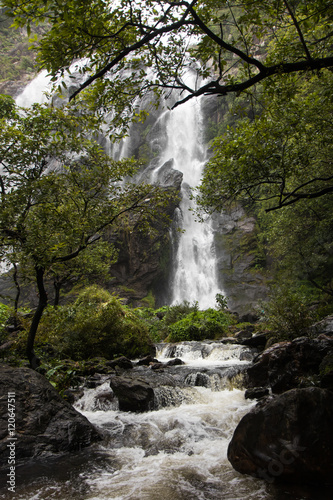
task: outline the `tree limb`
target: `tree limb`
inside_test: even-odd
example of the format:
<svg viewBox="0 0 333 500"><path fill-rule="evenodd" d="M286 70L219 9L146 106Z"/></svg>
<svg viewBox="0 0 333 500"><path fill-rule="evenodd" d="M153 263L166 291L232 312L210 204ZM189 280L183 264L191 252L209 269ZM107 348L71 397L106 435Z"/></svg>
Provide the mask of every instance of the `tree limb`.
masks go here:
<svg viewBox="0 0 333 500"><path fill-rule="evenodd" d="M154 29L149 33L144 35L140 40L122 50L114 59L107 64L99 71L87 79L69 98L69 101L76 97L79 93L90 85L96 80L103 77L104 75L130 54L143 47L153 40L161 35L174 31L176 31L182 27L188 24L193 24L193 21L187 21L186 18L188 14L190 9L199 0L193 0L186 10L181 18L177 21L167 26L161 27L163 28Z"/></svg>
<svg viewBox="0 0 333 500"><path fill-rule="evenodd" d="M302 32L300 28L299 24L289 3L287 0L284 0L284 3L288 11L288 12L292 19L297 31L302 44L306 54L308 60L312 60L312 58L309 51L307 46Z"/></svg>
<svg viewBox="0 0 333 500"><path fill-rule="evenodd" d="M219 80L212 81L195 91L193 89L192 93L176 103L173 107L174 108L194 97L197 97L201 95L218 95L223 96L234 92L239 93L246 90L265 79L278 74L286 74L311 70L320 70L320 69L333 67L333 56L328 57L301 61L291 63L281 63L270 66L263 66L263 69L256 75L242 82L224 85L220 85Z"/></svg>

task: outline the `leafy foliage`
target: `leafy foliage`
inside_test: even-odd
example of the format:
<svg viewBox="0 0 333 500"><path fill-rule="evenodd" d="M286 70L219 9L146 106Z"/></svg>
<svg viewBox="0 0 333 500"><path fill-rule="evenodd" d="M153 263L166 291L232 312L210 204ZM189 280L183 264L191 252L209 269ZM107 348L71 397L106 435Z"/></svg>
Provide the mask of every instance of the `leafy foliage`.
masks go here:
<svg viewBox="0 0 333 500"><path fill-rule="evenodd" d="M39 66L46 69L55 76L63 74L78 58L87 58L81 70L86 76L86 80L73 95L77 95L89 86L89 91L84 98L94 106L104 110L114 107L116 120L124 120L124 112L130 111L136 97L153 88L157 94L172 89L186 90L188 95L181 97L182 102L194 96L209 94L225 95L231 92L245 91L274 75L286 74L332 66L331 38L332 4L326 0L304 1L237 0L223 4L216 0L197 0L177 2L166 0L124 0L103 2L99 0L29 0L2 0L17 27L27 26L28 31L33 24L48 23L50 29L37 44ZM206 81L191 89L183 76L190 66L198 75L198 82ZM265 51L269 41L274 46L268 56Z"/></svg>
<svg viewBox="0 0 333 500"><path fill-rule="evenodd" d="M314 323L317 318L315 310L310 308L311 301L313 300L313 295L308 293L306 289L295 286L292 282L285 281L281 284L277 284L272 287L268 303L263 305L264 311L264 319L272 332L275 340L290 340L305 335L309 335L309 327Z"/></svg>
<svg viewBox="0 0 333 500"><path fill-rule="evenodd" d="M184 318L171 325L169 329L170 333L168 337L168 342L174 342L196 340L198 341L206 339L216 339L225 336L228 327L232 321L230 315L220 310L210 309L203 311L195 311L189 314Z"/></svg>
<svg viewBox="0 0 333 500"><path fill-rule="evenodd" d="M307 282L321 293L323 298L333 296L333 245L332 236L333 232L332 209L332 197L326 197L307 201L303 200L293 207L293 211L287 208L266 215L262 223L262 232L267 240L267 245L275 263L275 270L278 275L293 278L294 282Z"/></svg>
<svg viewBox="0 0 333 500"><path fill-rule="evenodd" d="M265 111L252 121L246 120L239 123L235 129L229 129L224 136L220 136L213 141L215 154L208 164L200 192L200 203L206 207L221 208L226 201L237 198L256 201L265 201L266 211L293 204L302 199L311 199L333 192L333 174L331 170L332 145L332 90L333 80L330 72L323 72L319 78L315 76L300 83L291 77L279 81L266 92Z"/></svg>
<svg viewBox="0 0 333 500"><path fill-rule="evenodd" d="M125 355L132 359L149 354L151 349L151 343L146 326L129 309L122 305L120 300L105 290L95 285L82 290L74 304L57 308L49 307L41 321L39 338L51 343L62 357L68 357L74 360L85 360L100 356L110 359L121 355Z"/></svg>

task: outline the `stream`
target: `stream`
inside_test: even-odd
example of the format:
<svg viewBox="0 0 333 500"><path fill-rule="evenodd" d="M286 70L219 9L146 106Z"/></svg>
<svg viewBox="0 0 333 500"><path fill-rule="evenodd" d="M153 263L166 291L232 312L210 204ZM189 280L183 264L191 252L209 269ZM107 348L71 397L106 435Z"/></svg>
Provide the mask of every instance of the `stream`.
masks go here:
<svg viewBox="0 0 333 500"><path fill-rule="evenodd" d="M186 365L163 367L163 376L176 381L178 386L156 387L155 410L143 413L136 413L119 411L116 399L108 400L99 399L98 395L110 389L109 375L103 375L97 387L86 390L74 406L104 433L104 439L88 448L56 460L44 460L28 463L18 469L15 499L24 500L68 499L93 500L246 500L304 498L277 492L268 483L237 473L227 460L227 446L239 421L255 403L244 398L244 391L240 388L241 372L248 364L253 353L246 347L215 342L185 342L178 344L160 344L156 346L158 360L164 362L181 356ZM151 367L137 366L129 372L134 376L157 377Z"/></svg>

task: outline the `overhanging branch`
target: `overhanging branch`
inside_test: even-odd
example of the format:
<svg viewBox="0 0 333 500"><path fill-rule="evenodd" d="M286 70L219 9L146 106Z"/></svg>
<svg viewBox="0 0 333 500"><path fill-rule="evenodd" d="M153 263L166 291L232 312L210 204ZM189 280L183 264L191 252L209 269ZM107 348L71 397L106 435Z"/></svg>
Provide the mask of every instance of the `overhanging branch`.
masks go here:
<svg viewBox="0 0 333 500"><path fill-rule="evenodd" d="M330 193L333 193L333 186L329 186L329 187L323 189L315 192L309 193L301 193L295 194L293 198L291 200L287 201L286 202L286 197L284 200L280 201L278 205L272 207L265 210L267 212L273 211L293 204L297 202L302 199L312 199L317 198Z"/></svg>
<svg viewBox="0 0 333 500"><path fill-rule="evenodd" d="M218 80L213 81L201 87L184 98L176 103L173 107L174 108L194 97L197 97L201 95L217 95L224 96L230 93L239 93L248 89L267 78L271 77L278 74L280 75L284 74L295 73L303 71L316 70L333 67L333 57L327 57L325 58L321 58L308 60L304 60L292 63L282 63L270 66L263 66L262 70L254 76L242 82L238 82L226 85L221 85Z"/></svg>
<svg viewBox="0 0 333 500"><path fill-rule="evenodd" d="M70 96L69 100L71 100L77 96L81 92L99 78L101 78L130 54L147 45L153 40L164 34L179 30L182 27L193 23L193 21L186 20L191 7L199 0L193 0L179 20L167 26L163 26L162 28L154 29L150 32L146 34L137 42L125 48L113 59L99 71L90 77Z"/></svg>

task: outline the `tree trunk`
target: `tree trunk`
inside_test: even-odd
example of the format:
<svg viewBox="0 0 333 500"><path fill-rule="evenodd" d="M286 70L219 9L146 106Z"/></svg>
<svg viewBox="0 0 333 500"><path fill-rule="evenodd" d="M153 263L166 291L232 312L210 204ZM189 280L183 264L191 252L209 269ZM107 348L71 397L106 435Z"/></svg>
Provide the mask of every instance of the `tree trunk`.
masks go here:
<svg viewBox="0 0 333 500"><path fill-rule="evenodd" d="M54 307L58 307L60 299L60 295L61 283L58 281L54 281L55 296L54 297Z"/></svg>
<svg viewBox="0 0 333 500"><path fill-rule="evenodd" d="M15 285L16 289L16 293L14 305L14 325L16 329L18 325L17 313L18 311L18 305L21 291L18 279L18 267L16 263L13 264L14 269L13 278Z"/></svg>
<svg viewBox="0 0 333 500"><path fill-rule="evenodd" d="M48 303L48 299L44 284L44 277L45 269L36 265L35 268L38 291L39 300L38 305L33 317L28 336L27 347L27 356L29 360L30 366L33 370L37 369L40 364L40 360L36 355L34 351L34 343L37 330L44 310Z"/></svg>

